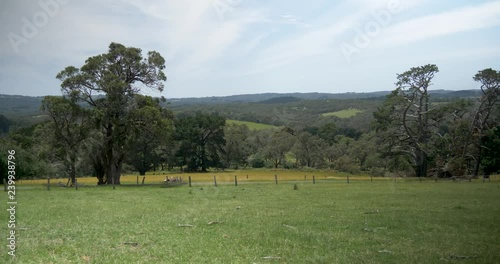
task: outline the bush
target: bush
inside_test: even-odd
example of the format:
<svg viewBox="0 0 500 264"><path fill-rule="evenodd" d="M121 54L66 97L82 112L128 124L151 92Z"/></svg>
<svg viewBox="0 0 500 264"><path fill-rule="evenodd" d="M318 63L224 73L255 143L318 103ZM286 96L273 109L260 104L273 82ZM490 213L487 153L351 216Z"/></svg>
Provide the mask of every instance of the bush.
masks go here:
<svg viewBox="0 0 500 264"><path fill-rule="evenodd" d="M347 172L352 174L356 174L360 172L360 166L349 157L346 155L344 155L336 160L335 163L335 169L336 169L343 172Z"/></svg>
<svg viewBox="0 0 500 264"><path fill-rule="evenodd" d="M265 167L266 163L264 159L260 157L255 157L253 158L252 158L250 163L253 168L263 168Z"/></svg>

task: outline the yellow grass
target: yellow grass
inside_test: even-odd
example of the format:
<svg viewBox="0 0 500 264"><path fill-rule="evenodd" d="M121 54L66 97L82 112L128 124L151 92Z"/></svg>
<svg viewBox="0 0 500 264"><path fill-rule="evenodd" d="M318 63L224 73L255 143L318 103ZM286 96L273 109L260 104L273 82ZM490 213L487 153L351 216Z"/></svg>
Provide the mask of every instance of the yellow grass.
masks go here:
<svg viewBox="0 0 500 264"><path fill-rule="evenodd" d="M371 180L369 175L354 175L333 171L324 171L306 172L294 170L267 170L230 170L214 172L200 173L180 173L158 172L149 172L144 176L140 176L136 174L132 174L122 175L121 180L121 184L136 184L138 179L140 184L145 176L145 184L156 184L164 182L167 177L172 178L179 177L186 183L190 175L193 183L202 182L212 182L215 175L218 183L234 183L234 176L237 176L238 182L266 181L273 182L276 174L279 181L289 181L308 180L312 181L313 175L318 180L346 180L347 174L351 180ZM97 181L96 177L79 177L78 183L86 185L96 185ZM36 180L21 180L17 184L46 184L48 179L38 179ZM56 184L60 182L66 185L68 178L60 178L58 179L51 179L51 184ZM380 180L383 178L374 178L374 180Z"/></svg>
<svg viewBox="0 0 500 264"><path fill-rule="evenodd" d="M312 181L314 175L317 181L326 180L335 180L346 181L348 175L350 181L370 181L370 178L374 181L389 181L395 179L388 177L371 177L367 174L362 174L354 175L346 173L334 171L323 171L307 172L295 170L276 170L265 169L261 170L230 170L214 172L200 173L181 173L159 172L149 172L144 176L140 176L137 174L132 174L122 175L121 180L121 184L136 184L138 179L141 185L143 177L145 177L145 184L156 184L163 183L166 178L182 178L183 182L187 182L190 175L193 183L209 183L213 182L213 177L216 176L217 183L234 183L234 176L237 176L238 183L259 181L260 182L273 182L276 174L279 181ZM98 180L94 177L80 177L77 182L84 185L96 185ZM46 184L48 179L38 179L36 180L21 180L17 184ZM51 179L51 184L56 184L59 182L66 184L68 180L67 178L62 178L58 179ZM490 177L492 182L500 182L500 175L495 175ZM482 177L478 177L475 181L482 181ZM425 180L433 180L433 178L428 178Z"/></svg>

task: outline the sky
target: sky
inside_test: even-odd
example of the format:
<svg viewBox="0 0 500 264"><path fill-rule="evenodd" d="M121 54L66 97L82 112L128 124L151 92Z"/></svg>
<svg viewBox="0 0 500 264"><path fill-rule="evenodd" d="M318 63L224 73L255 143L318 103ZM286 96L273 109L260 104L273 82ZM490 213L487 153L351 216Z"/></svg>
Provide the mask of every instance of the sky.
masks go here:
<svg viewBox="0 0 500 264"><path fill-rule="evenodd" d="M54 77L67 66L81 67L87 58L106 52L111 41L142 49L143 53L153 50L158 51L165 59L167 80L162 94L144 87L142 93L169 98L221 96L258 93L319 92L331 93L385 91L394 90L397 75L417 66L436 63L440 72L434 77L432 89L463 90L481 87L471 78L480 70L487 68L500 69L500 1L430 0L287 0L85 0L0 0L0 94L39 96L61 94L60 81Z"/></svg>

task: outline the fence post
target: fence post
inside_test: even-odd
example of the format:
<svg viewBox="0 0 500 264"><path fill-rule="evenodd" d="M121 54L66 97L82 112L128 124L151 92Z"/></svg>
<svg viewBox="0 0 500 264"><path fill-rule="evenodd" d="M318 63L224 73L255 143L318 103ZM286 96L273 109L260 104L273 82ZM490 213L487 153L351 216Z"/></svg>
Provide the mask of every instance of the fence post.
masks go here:
<svg viewBox="0 0 500 264"><path fill-rule="evenodd" d="M248 175L247 173L246 178L248 181Z"/></svg>
<svg viewBox="0 0 500 264"><path fill-rule="evenodd" d="M237 177L237 175L234 176L235 182L235 186L239 185L238 184Z"/></svg>
<svg viewBox="0 0 500 264"><path fill-rule="evenodd" d="M112 185L114 191L115 188L115 182L114 177L110 178L112 179Z"/></svg>
<svg viewBox="0 0 500 264"><path fill-rule="evenodd" d="M75 189L78 190L78 182L76 178L75 181Z"/></svg>
<svg viewBox="0 0 500 264"><path fill-rule="evenodd" d="M315 184L315 175L313 175L313 184Z"/></svg>
<svg viewBox="0 0 500 264"><path fill-rule="evenodd" d="M275 176L275 183L277 186L278 183L278 179L276 174Z"/></svg>
<svg viewBox="0 0 500 264"><path fill-rule="evenodd" d="M189 187L192 187L191 182L191 176L188 177Z"/></svg>
<svg viewBox="0 0 500 264"><path fill-rule="evenodd" d="M136 176L136 185L139 185L139 176Z"/></svg>
<svg viewBox="0 0 500 264"><path fill-rule="evenodd" d="M349 185L350 180L349 182L349 174L347 174L347 182Z"/></svg>
<svg viewBox="0 0 500 264"><path fill-rule="evenodd" d="M213 177L214 181L214 186L217 187L217 184L216 177L215 174Z"/></svg>
<svg viewBox="0 0 500 264"><path fill-rule="evenodd" d="M4 187L4 191L7 191L8 187L7 189L7 182L5 178L3 180Z"/></svg>
<svg viewBox="0 0 500 264"><path fill-rule="evenodd" d="M47 181L47 190L50 191L50 178L48 178Z"/></svg>
<svg viewBox="0 0 500 264"><path fill-rule="evenodd" d="M142 185L144 185L145 179L145 175L142 180Z"/></svg>
<svg viewBox="0 0 500 264"><path fill-rule="evenodd" d="M370 175L370 180L373 184L373 175Z"/></svg>
<svg viewBox="0 0 500 264"><path fill-rule="evenodd" d="M304 175L304 181L307 180L307 175Z"/></svg>

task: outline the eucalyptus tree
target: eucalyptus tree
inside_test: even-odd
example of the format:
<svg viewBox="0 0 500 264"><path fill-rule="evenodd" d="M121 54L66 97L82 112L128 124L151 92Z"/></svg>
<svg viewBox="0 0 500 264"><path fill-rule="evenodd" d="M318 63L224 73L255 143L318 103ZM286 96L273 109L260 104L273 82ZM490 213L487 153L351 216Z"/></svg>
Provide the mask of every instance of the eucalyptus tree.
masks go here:
<svg viewBox="0 0 500 264"><path fill-rule="evenodd" d="M205 173L211 167L220 167L224 146L226 142L224 136L225 118L217 114L205 114L198 111L195 115L182 117L178 119L174 122L175 133L175 139L179 141L179 146L177 154L181 162L180 165L187 165L188 169L194 171L200 170Z"/></svg>
<svg viewBox="0 0 500 264"><path fill-rule="evenodd" d="M429 139L431 135L429 120L429 114L431 110L429 106L429 97L428 88L432 85L431 81L439 70L437 66L432 64L428 64L420 67L414 67L403 73L397 75L396 89L391 93L383 104L374 115L376 122L376 128L385 133L386 143L388 143L388 147L387 151L388 155L406 155L412 161L416 176L424 178L427 174L429 154Z"/></svg>
<svg viewBox="0 0 500 264"><path fill-rule="evenodd" d="M93 120L102 135L102 151L97 155L102 155L102 164L105 169L106 178L102 183L111 183L112 180L119 185L122 165L125 160L127 137L132 127L128 122L134 109L133 105L135 96L140 93L142 87L146 87L156 91L163 91L166 76L163 71L165 67L165 60L157 51L149 51L144 58L141 49L133 47L127 47L118 43L111 43L107 53L89 57L81 68L69 66L56 75L61 82L63 95L72 98L77 102L84 104L92 113Z"/></svg>
<svg viewBox="0 0 500 264"><path fill-rule="evenodd" d="M495 128L500 120L498 120L498 106L500 102L500 72L489 68L480 71L472 78L481 84L481 96L478 101L470 127L468 139L472 140L476 149L476 153L474 161L473 175L477 176L478 175L482 157L483 140L486 131ZM463 157L467 154L468 148L468 143L463 152Z"/></svg>
<svg viewBox="0 0 500 264"><path fill-rule="evenodd" d="M266 138L266 143L264 147L261 152L263 157L268 160L272 162L274 168L277 168L281 165L286 161L286 155L291 149L295 145L296 137L287 129L283 129L279 131L276 131L269 136L271 137Z"/></svg>
<svg viewBox="0 0 500 264"><path fill-rule="evenodd" d="M126 161L136 169L141 175L145 175L146 172L154 168L160 161L161 151L162 147L169 142L172 135L173 114L168 110L161 107L158 99L154 99L148 96L136 96L135 100L134 109L131 113L129 123L131 127L130 132L127 138L127 143L129 151Z"/></svg>
<svg viewBox="0 0 500 264"><path fill-rule="evenodd" d="M241 165L246 165L248 161L250 154L249 137L250 131L247 125L227 124L224 130L225 143L224 148L224 159L225 167L229 167L232 163L236 169Z"/></svg>
<svg viewBox="0 0 500 264"><path fill-rule="evenodd" d="M51 120L47 125L47 129L52 132L45 136L48 144L52 146L52 150L57 158L66 166L72 184L74 184L76 179L76 165L82 149L82 142L86 139L91 127L90 115L87 110L78 105L75 98L71 98L51 96L45 96L41 105L41 110L48 114Z"/></svg>
<svg viewBox="0 0 500 264"><path fill-rule="evenodd" d="M308 132L301 132L296 136L296 140L295 144L292 148L292 152L293 152L300 166L314 167L324 165L325 161L325 154L323 150L329 147L329 144L325 141L317 136L314 136Z"/></svg>

